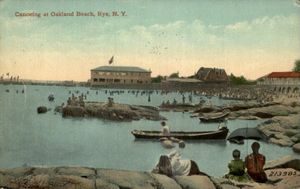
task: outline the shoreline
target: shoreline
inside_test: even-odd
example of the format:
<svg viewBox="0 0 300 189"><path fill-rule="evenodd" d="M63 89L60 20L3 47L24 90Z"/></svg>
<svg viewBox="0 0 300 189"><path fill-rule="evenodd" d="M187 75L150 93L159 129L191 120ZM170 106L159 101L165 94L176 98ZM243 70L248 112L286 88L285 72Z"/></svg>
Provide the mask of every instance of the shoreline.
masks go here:
<svg viewBox="0 0 300 189"><path fill-rule="evenodd" d="M300 187L299 177L300 179L300 159L297 159L291 156L286 156L279 159L268 162L265 166L265 170L271 182L277 180L278 182L271 184L263 183L265 184L257 183L252 181L248 182L238 182L221 177L214 177L202 175L182 176L168 177L164 175L151 173L152 172L122 170L75 166L45 167L21 167L6 169L0 169L0 187L13 189L22 188L45 188L49 189L60 188L103 189L133 189L137 188L170 189L184 189L188 188L195 189L212 189L263 188L267 189L276 188L289 188L291 189ZM281 175L282 172L287 172L285 176Z"/></svg>

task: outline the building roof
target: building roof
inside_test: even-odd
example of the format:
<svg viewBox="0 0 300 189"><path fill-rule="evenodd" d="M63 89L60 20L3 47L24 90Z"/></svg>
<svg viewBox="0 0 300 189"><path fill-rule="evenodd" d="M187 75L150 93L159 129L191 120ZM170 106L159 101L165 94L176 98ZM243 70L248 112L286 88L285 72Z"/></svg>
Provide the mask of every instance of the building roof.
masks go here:
<svg viewBox="0 0 300 189"><path fill-rule="evenodd" d="M224 69L216 68L209 68L201 67L197 72L196 74L199 79L206 79L204 78L208 77L209 73L213 71L213 72L217 72L221 74L222 73L226 73Z"/></svg>
<svg viewBox="0 0 300 189"><path fill-rule="evenodd" d="M300 72L273 72L269 74L266 76L269 78L300 78Z"/></svg>
<svg viewBox="0 0 300 189"><path fill-rule="evenodd" d="M122 66L102 66L95 68L90 71L97 71L114 72L135 72L150 73L152 72L138 67Z"/></svg>

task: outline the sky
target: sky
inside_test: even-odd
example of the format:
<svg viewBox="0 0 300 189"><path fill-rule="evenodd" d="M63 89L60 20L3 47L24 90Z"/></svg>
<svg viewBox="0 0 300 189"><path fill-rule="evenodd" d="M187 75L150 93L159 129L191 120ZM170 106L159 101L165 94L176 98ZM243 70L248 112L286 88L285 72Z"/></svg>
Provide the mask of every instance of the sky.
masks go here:
<svg viewBox="0 0 300 189"><path fill-rule="evenodd" d="M180 76L191 76L201 67L209 67L224 68L227 74L242 75L249 79L255 79L274 71L290 71L293 67L295 60L300 59L300 0L186 0L112 0L108 1L84 0L42 0L0 0L0 75L9 73L22 79L49 80L66 80L85 81L90 78L90 70L99 66L107 65L110 58L114 56L113 66L136 66L152 71L152 77L159 75L168 75L178 71ZM74 16L52 16L52 14L61 12L68 13L74 12ZM96 16L76 16L76 12L92 12ZM22 13L34 13L41 13L41 16L18 16ZM98 12L111 14L109 16L97 16ZM113 11L118 12L119 16L112 16ZM120 15L123 10L126 16ZM48 12L48 16L43 14Z"/></svg>

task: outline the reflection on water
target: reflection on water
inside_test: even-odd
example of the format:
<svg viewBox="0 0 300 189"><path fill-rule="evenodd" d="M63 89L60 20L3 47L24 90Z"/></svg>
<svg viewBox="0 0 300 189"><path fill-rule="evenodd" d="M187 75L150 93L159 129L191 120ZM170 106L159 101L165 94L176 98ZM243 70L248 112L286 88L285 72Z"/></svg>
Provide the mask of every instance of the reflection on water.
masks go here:
<svg viewBox="0 0 300 189"><path fill-rule="evenodd" d="M15 89L21 91L24 86L8 85L0 85L0 167L5 168L25 165L46 165L50 166L63 165L76 165L109 168L147 171L152 169L161 154L171 152L163 148L157 140L136 140L130 132L135 129L148 130L160 130L160 123L156 121L143 120L130 122L115 122L93 118L64 118L53 112L54 107L67 100L70 91L80 90L85 93L90 89L79 87L26 86L25 94L16 93ZM217 141L186 141L186 147L182 152L184 158L193 159L198 163L201 170L211 175L222 176L227 170L227 164L232 157L231 153L236 148L240 150L242 158L251 152L251 141L245 141L244 145L231 144L226 141ZM208 124L200 123L197 118L190 118L190 113L170 112L162 112L163 116L167 117L167 123L172 130L183 131L195 131L216 130L219 125L214 123ZM164 100L173 100L174 97L179 103L182 96L173 92L167 96L154 93L149 104L147 95L136 97L126 91L121 95L113 95L116 102L157 106ZM290 148L285 148L261 142L261 150L266 156L268 160L275 159L284 155L294 154ZM254 127L262 121L249 121L236 120L227 122L230 131L242 127ZM106 101L109 94L105 94L105 90L99 90L98 96L94 90L87 96L88 100ZM36 108L42 104L53 110L45 114L37 115ZM51 93L55 95L55 103L48 102L47 96ZM212 97L213 103L218 104L229 103ZM192 97L195 102L201 98L197 96ZM9 88L9 93L4 91Z"/></svg>

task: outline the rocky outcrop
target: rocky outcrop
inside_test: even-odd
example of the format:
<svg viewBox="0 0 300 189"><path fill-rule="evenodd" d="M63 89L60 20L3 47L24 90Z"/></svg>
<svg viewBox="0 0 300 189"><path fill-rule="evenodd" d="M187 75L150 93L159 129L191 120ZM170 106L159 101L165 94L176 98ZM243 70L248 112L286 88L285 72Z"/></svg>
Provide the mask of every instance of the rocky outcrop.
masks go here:
<svg viewBox="0 0 300 189"><path fill-rule="evenodd" d="M271 119L266 121L258 126L257 128L270 138L270 142L276 144L283 146L292 146L300 141L300 118L299 114L292 114L288 116L278 116L274 117Z"/></svg>
<svg viewBox="0 0 300 189"><path fill-rule="evenodd" d="M285 157L268 163L266 172L270 181L274 183L270 184L263 184L252 182L241 183L222 178L215 178L207 176L178 176L171 178L164 175L143 172L119 170L103 169L83 167L27 167L8 169L0 169L0 188L19 189L72 189L76 188L85 189L138 189L142 188L151 189L235 189L262 188L267 189L278 188L287 188L292 189L300 186L300 181L299 164L299 160L292 157Z"/></svg>
<svg viewBox="0 0 300 189"><path fill-rule="evenodd" d="M38 114L45 113L48 111L47 107L43 106L39 106L37 109L37 112Z"/></svg>
<svg viewBox="0 0 300 189"><path fill-rule="evenodd" d="M205 113L218 114L219 112L230 111L230 113L228 117L230 119L243 119L250 120L262 118L264 119L268 118L272 118L276 116L287 116L291 114L296 114L300 111L299 107L294 107L286 105L281 105L276 103L272 103L262 104L251 102L243 102L245 103L240 103L227 105L219 107L220 106L203 106L193 111L194 115L198 112L199 116L203 113Z"/></svg>
<svg viewBox="0 0 300 189"><path fill-rule="evenodd" d="M297 153L300 153L300 143L296 143L298 144L294 144L293 147L293 151Z"/></svg>
<svg viewBox="0 0 300 189"><path fill-rule="evenodd" d="M98 102L86 102L83 106L73 105L69 105L65 106L62 110L62 116L65 117L96 117L104 119L112 120L117 121L128 121L144 119L155 120L165 120L165 118L159 114L159 112L157 108L149 106L136 106L132 105L122 104L115 103L111 105L106 104L108 103Z"/></svg>
<svg viewBox="0 0 300 189"><path fill-rule="evenodd" d="M159 106L159 110L162 111L171 111L169 110L176 111L180 111L178 112L187 111L191 111L198 107L198 105L191 104L187 103L183 104L181 103L177 103L179 104L164 104Z"/></svg>
<svg viewBox="0 0 300 189"><path fill-rule="evenodd" d="M289 106L281 105L267 105L269 106L251 108L244 110L234 111L230 116L232 119L242 117L246 118L249 117L253 118L254 117L266 119L267 118L272 118L276 116L288 116L291 114L297 114L297 110L295 110L295 108Z"/></svg>
<svg viewBox="0 0 300 189"><path fill-rule="evenodd" d="M285 156L283 157L275 160L269 161L267 161L265 166L264 167L265 170L279 168L291 168L300 171L300 160L295 157L291 156Z"/></svg>
<svg viewBox="0 0 300 189"><path fill-rule="evenodd" d="M184 188L199 189L216 189L209 177L203 176L186 176L171 178L164 175L155 174L147 172L142 172L128 171L104 169L100 169L80 167L60 167L50 168L32 167L30 168L0 169L0 187L14 189L26 189L30 188L39 189L45 188L50 189L74 189L72 188L89 189L138 189L142 188L149 189L180 189Z"/></svg>

